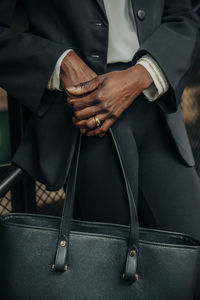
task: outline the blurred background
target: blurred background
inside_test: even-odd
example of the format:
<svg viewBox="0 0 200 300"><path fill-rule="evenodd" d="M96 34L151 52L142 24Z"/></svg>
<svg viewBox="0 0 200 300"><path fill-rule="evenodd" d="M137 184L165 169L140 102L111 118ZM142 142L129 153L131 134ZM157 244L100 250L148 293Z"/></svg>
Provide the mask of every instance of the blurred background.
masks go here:
<svg viewBox="0 0 200 300"><path fill-rule="evenodd" d="M64 193L63 189L53 192L48 192L41 183L35 182L26 174L21 173L10 166L10 160L13 154L16 150L19 144L25 128L27 120L29 116L29 112L16 101L7 95L5 91L0 88L0 214L8 213L12 209L18 211L35 212L56 215L60 215L64 197ZM199 51L197 58L194 62L188 77L188 81L183 94L181 104L182 112L192 147L193 153L195 158L197 171L200 177L200 53ZM29 28L25 17L23 5L23 0L21 0L17 8L15 16L13 20L12 29L15 31L25 31ZM192 3L195 11L200 15L200 0L193 0Z"/></svg>

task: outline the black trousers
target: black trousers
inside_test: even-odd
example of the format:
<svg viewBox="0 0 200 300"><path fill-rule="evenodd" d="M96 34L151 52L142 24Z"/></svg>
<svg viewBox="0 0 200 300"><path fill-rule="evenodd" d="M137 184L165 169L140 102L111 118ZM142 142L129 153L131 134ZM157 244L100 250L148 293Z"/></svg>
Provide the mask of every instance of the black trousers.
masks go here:
<svg viewBox="0 0 200 300"><path fill-rule="evenodd" d="M200 239L200 180L196 172L195 168L187 166L176 149L176 146L160 109L155 103L150 102L141 94L132 104L120 117L116 122L121 122L123 127L126 122L125 133L127 128L131 132L133 140L131 142L129 152L131 156L129 167L129 176L134 195L137 203L140 225L144 227L175 231L186 233ZM120 167L112 140L109 131L103 138L97 137L88 137L83 135L78 173L76 193L76 199L74 211L74 218L92 221L110 222L114 223L129 224L129 213L128 202L125 190L125 186Z"/></svg>

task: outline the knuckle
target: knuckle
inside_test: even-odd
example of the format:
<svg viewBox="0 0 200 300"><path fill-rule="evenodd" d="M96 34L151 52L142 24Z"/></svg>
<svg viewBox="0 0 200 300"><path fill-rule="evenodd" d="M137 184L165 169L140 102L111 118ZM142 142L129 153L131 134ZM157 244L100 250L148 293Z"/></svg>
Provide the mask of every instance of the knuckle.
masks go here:
<svg viewBox="0 0 200 300"><path fill-rule="evenodd" d="M98 92L98 99L99 97L100 101L104 101L105 97L104 92L103 93L100 89Z"/></svg>
<svg viewBox="0 0 200 300"><path fill-rule="evenodd" d="M108 101L106 101L108 100L102 97L100 102L99 105L102 110L108 113L109 113L111 109Z"/></svg>
<svg viewBox="0 0 200 300"><path fill-rule="evenodd" d="M108 109L107 105L105 101L101 101L100 105L101 109L106 110Z"/></svg>
<svg viewBox="0 0 200 300"><path fill-rule="evenodd" d="M75 106L74 102L71 102L69 105L69 107L73 110L75 110Z"/></svg>
<svg viewBox="0 0 200 300"><path fill-rule="evenodd" d="M111 113L111 109L108 103L106 102L104 102L104 107L103 108L106 113L110 114Z"/></svg>
<svg viewBox="0 0 200 300"><path fill-rule="evenodd" d="M98 92L95 97L96 98L96 102L100 104L101 102L101 98Z"/></svg>
<svg viewBox="0 0 200 300"><path fill-rule="evenodd" d="M103 91L99 90L98 90L96 94L96 96L99 102L104 102L105 100L105 95Z"/></svg>
<svg viewBox="0 0 200 300"><path fill-rule="evenodd" d="M82 127L86 129L89 129L89 126L87 122L85 122Z"/></svg>
<svg viewBox="0 0 200 300"><path fill-rule="evenodd" d="M105 128L101 128L99 131L100 134L105 134L106 133L106 129Z"/></svg>
<svg viewBox="0 0 200 300"><path fill-rule="evenodd" d="M82 128L82 123L79 121L77 121L75 125L80 128Z"/></svg>
<svg viewBox="0 0 200 300"><path fill-rule="evenodd" d="M90 119L90 122L88 122L88 128L90 129L94 127L94 125L92 121Z"/></svg>
<svg viewBox="0 0 200 300"><path fill-rule="evenodd" d="M70 108L72 104L71 99L70 101L67 97L67 103L69 107L70 105Z"/></svg>
<svg viewBox="0 0 200 300"><path fill-rule="evenodd" d="M75 111L79 110L79 106L74 103L73 102L72 109Z"/></svg>
<svg viewBox="0 0 200 300"><path fill-rule="evenodd" d="M91 122L87 121L84 123L84 127L87 129L93 128L92 127L92 126Z"/></svg>
<svg viewBox="0 0 200 300"><path fill-rule="evenodd" d="M119 116L117 112L112 112L111 116L113 120L117 120Z"/></svg>
<svg viewBox="0 0 200 300"><path fill-rule="evenodd" d="M67 101L70 105L73 101L74 100L70 97L67 97Z"/></svg>
<svg viewBox="0 0 200 300"><path fill-rule="evenodd" d="M74 114L77 120L81 120L80 115L81 114L77 111L75 111Z"/></svg>

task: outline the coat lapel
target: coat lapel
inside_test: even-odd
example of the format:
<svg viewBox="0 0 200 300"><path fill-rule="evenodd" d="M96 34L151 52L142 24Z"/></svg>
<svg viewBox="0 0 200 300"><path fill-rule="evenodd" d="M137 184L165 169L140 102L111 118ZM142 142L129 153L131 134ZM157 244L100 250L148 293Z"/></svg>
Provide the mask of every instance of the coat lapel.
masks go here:
<svg viewBox="0 0 200 300"><path fill-rule="evenodd" d="M136 25L137 29L138 38L140 46L148 35L148 32L151 32L151 29L153 25L153 19L151 19L153 16L153 12L152 14L153 9L151 8L158 2L154 0L149 1L145 0L131 0L132 5L135 18ZM139 10L144 10L145 13L146 11L146 16L144 20L143 21L139 20L138 15ZM161 12L159 11L160 9L158 6L157 10L158 16ZM160 0L158 0L159 3Z"/></svg>
<svg viewBox="0 0 200 300"><path fill-rule="evenodd" d="M138 6L138 2L135 0L131 0L132 7L134 16L135 16L135 21L137 30L139 45L141 45L141 28L140 23L142 22L138 22L137 14Z"/></svg>
<svg viewBox="0 0 200 300"><path fill-rule="evenodd" d="M98 5L105 19L107 20L106 9L105 11L104 1L102 0L96 0L96 2Z"/></svg>

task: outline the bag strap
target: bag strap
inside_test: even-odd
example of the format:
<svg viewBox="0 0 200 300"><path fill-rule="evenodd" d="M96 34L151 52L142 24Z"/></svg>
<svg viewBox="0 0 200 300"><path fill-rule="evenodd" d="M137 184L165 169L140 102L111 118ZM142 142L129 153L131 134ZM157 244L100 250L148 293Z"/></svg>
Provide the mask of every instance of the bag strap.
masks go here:
<svg viewBox="0 0 200 300"><path fill-rule="evenodd" d="M69 176L67 181L66 192L66 196L63 209L58 240L56 254L55 259L55 263L52 265L54 270L62 272L67 270L67 264L66 266L68 250L70 246L70 242L69 238L72 218L73 218L73 209L75 198L75 192L78 166L79 162L80 152L81 147L82 133L80 133L78 140L78 144L77 151L75 151L70 168ZM125 280L129 280L134 281L137 279L136 269L137 269L138 245L139 239L139 225L137 211L134 199L128 179L125 170L121 152L119 144L116 139L111 128L109 130L117 152L117 156L119 160L125 183L129 206L130 218L130 229L128 243L127 248L125 272L124 271L123 277Z"/></svg>

